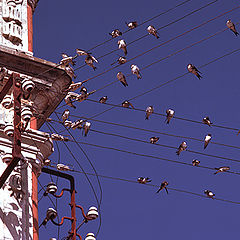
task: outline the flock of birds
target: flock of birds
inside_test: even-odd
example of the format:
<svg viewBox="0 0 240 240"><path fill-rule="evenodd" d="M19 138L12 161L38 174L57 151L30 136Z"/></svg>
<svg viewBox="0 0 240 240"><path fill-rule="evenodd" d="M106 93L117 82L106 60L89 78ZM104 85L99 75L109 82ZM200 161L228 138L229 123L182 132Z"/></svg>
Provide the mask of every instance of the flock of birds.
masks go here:
<svg viewBox="0 0 240 240"><path fill-rule="evenodd" d="M71 57L64 53L62 53L62 59L59 64L64 67L66 72L70 74L73 78L77 78L72 67L75 63L74 59L79 56L85 56L85 63L89 66L94 70L96 70L94 63L98 63L98 60L90 53L84 50L80 49L76 49L77 56ZM85 88L80 81L79 83L72 83L69 88L67 96L65 98L65 102L69 107L77 108L73 104L74 101L78 101L80 102L84 100L91 94L95 92L95 91L88 93L86 88ZM70 113L69 109L66 109L62 114L62 123L65 127L73 129L79 129L83 131L83 135L87 136L91 126L91 123L81 119L73 122L68 120ZM118 64L121 65L127 62L126 56L128 52L126 43L123 39L118 41L118 48L123 50L125 56L121 56L114 62L110 65ZM187 69L190 73L194 74L199 80L202 78L201 73L194 64L188 64ZM137 76L137 80L142 78L139 67L133 64L131 66L131 72ZM171 120L174 116L175 111L171 109L166 109L166 124L169 124ZM128 86L125 75L121 72L117 72L117 79L121 82L124 87ZM158 39L159 38L157 30L154 26L151 25L147 27L148 33L152 35ZM227 26L236 36L239 35L234 24L230 19L226 23ZM55 133L51 135L53 140L64 141L68 141L69 139L65 137ZM187 144L184 140L178 148L176 152L177 155L181 155L179 154L187 149ZM136 181L141 184L146 184L152 181L149 177L139 177ZM154 109L153 106L147 106L145 118L147 121L152 113L154 113ZM167 187L169 183L167 181L163 181L157 191L158 194L161 190L165 189L167 194L169 193ZM204 141L204 149L206 149L208 145L212 138L212 134L206 134ZM122 32L118 29L114 29L110 34L113 39L122 35ZM230 167L226 166L221 166L223 167L216 168L215 174L223 172L230 170ZM135 29L138 25L136 21L126 23L129 29ZM134 108L131 102L125 100L121 105L125 108ZM212 123L207 115L201 122L211 127ZM206 195L206 196L213 199L215 195L212 191L208 190L203 191ZM150 138L150 144L156 144L160 138L155 136ZM108 100L108 96L104 96L99 99L99 102L104 104ZM192 166L198 166L201 162L195 158L192 162ZM81 87L80 94L73 92ZM0 71L0 79L2 74L4 74L4 69ZM59 167L59 169L66 167L64 165Z"/></svg>

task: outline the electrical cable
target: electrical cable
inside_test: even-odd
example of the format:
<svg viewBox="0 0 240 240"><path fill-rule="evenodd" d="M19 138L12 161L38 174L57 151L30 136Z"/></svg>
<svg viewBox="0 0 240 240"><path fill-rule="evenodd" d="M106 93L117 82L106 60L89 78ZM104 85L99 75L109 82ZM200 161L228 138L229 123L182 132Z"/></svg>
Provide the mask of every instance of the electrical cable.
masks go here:
<svg viewBox="0 0 240 240"><path fill-rule="evenodd" d="M135 155L149 157L157 158L150 155L140 154L135 152L127 151L121 149L109 147L104 146L95 144L88 143L80 141L77 141L78 143L87 145L100 148L106 149L113 150L121 152L128 153ZM236 162L240 163L240 160L230 158L214 155L208 154L186 149L185 151L193 153L200 155L216 158L224 160ZM110 133L102 132L102 134L110 135L112 136L121 137L126 139L135 141L144 142L151 144L151 143L146 141L132 138L119 135ZM167 145L159 144L154 144L152 145L164 147L166 148L177 149L177 147ZM69 139L69 141L75 142L73 140ZM162 159L161 157L160 159Z"/></svg>
<svg viewBox="0 0 240 240"><path fill-rule="evenodd" d="M174 37L158 45L139 54L134 57L133 57L126 61L129 62L143 55L160 47L181 37L213 21L231 12L240 8L240 6L238 6L217 16L206 21ZM207 40L229 29L225 27L223 30L219 31L212 35L199 41L180 50L173 54L171 54L164 58L148 65L145 67L140 70L142 70L147 68L158 62L177 54L202 42ZM82 81L82 83L85 83L100 76L101 76L106 73L121 66L122 65L119 65L112 67L94 76L89 78Z"/></svg>
<svg viewBox="0 0 240 240"><path fill-rule="evenodd" d="M63 125L70 135L78 147L83 153L87 160L91 166L96 175L97 175L97 172L93 164L90 159L86 153L76 140L69 130L66 128L67 127ZM97 181L99 186L100 192L100 206L102 202L102 189L100 181L98 177L97 176ZM55 113L55 114L59 121L60 121L60 120L59 116Z"/></svg>
<svg viewBox="0 0 240 240"><path fill-rule="evenodd" d="M188 139L200 142L205 142L203 141L205 140L201 139L190 137L179 135L171 134L163 132L153 130L142 128L126 125L117 123L104 121L93 119L91 119L94 121L106 124L123 127L131 129L138 130L150 133L154 133L167 136L179 138L184 139ZM238 146L231 145L215 142L211 141L211 144L227 147L236 149L240 149L240 147ZM88 119L89 120L92 120L83 116L69 115L73 117ZM62 125L62 123L61 121L53 120L52 118L52 122L59 123ZM59 132L59 134L67 130L65 128L64 130ZM91 128L90 131L96 131ZM56 114L60 114L59 112L55 112ZM203 124L202 122L198 122L198 123Z"/></svg>
<svg viewBox="0 0 240 240"><path fill-rule="evenodd" d="M216 1L213 1L187 14L182 17L180 17L180 18L169 23L159 28L156 29L159 30L160 30L170 26L171 25L180 21L181 20L182 20L187 17L203 9L217 2L219 0L214 0ZM146 34L136 39L131 42L128 43L128 46L150 35L148 34ZM100 59L113 53L119 50L120 49L116 49L114 50L113 50L99 57L96 58L99 59ZM73 70L75 70L76 71L80 69L85 66L87 65L85 64L81 66Z"/></svg>
<svg viewBox="0 0 240 240"><path fill-rule="evenodd" d="M132 180L128 179L115 177L103 175L97 175L100 177L107 179L122 181L126 182L133 183L140 185L137 181ZM201 194L188 191L181 189L168 187L169 190L175 191L179 192L193 195L205 198L209 198L206 196ZM233 201L220 198L213 198L216 200L230 203L235 204L240 204L240 202ZM149 183L145 184L140 184L143 186L154 187L159 188L159 185L151 184L152 183ZM72 172L79 173L83 174L82 173L81 171L74 170L69 170ZM86 174L93 175L95 174L89 173ZM51 167L53 167L52 165ZM198 167L200 167L199 165Z"/></svg>
<svg viewBox="0 0 240 240"><path fill-rule="evenodd" d="M97 196L96 192L92 184L92 183L86 174L85 175L85 176L92 190L98 206L99 212L99 226L96 236L97 236L100 230L101 226L101 222L102 222L101 218L100 203ZM68 146L65 142L63 142L68 151L82 171L85 172L82 166L75 156L72 152ZM46 122L46 124L50 131L51 133L51 128L56 132L57 132L56 130L50 123Z"/></svg>

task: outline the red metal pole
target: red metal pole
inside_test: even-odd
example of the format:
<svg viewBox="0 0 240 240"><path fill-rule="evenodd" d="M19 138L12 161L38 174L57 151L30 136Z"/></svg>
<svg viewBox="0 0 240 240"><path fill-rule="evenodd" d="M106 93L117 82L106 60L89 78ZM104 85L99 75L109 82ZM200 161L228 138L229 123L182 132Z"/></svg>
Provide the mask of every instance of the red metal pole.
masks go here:
<svg viewBox="0 0 240 240"><path fill-rule="evenodd" d="M14 127L13 145L12 156L12 160L3 173L0 178L0 188L1 188L13 170L17 165L21 158L21 132L20 128L21 120L21 83L20 79L19 74L13 73L12 76L13 86L14 106L14 123L13 121Z"/></svg>

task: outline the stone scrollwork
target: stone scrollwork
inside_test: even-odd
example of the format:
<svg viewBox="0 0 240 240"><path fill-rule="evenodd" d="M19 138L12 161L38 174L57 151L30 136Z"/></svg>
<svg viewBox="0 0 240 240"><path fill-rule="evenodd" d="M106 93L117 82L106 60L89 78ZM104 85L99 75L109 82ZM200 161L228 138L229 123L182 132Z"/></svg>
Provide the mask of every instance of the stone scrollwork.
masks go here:
<svg viewBox="0 0 240 240"><path fill-rule="evenodd" d="M18 45L22 43L22 6L23 0L5 0L4 4L3 5L3 10L2 17L4 21L3 24L3 30L2 34L5 38L13 43L13 44Z"/></svg>
<svg viewBox="0 0 240 240"><path fill-rule="evenodd" d="M24 193L22 189L22 181L21 174L17 173L13 173L10 177L9 180L9 184L8 182L9 187L8 190L12 192L11 193L10 196L13 197L13 196L18 200L22 199L22 197Z"/></svg>

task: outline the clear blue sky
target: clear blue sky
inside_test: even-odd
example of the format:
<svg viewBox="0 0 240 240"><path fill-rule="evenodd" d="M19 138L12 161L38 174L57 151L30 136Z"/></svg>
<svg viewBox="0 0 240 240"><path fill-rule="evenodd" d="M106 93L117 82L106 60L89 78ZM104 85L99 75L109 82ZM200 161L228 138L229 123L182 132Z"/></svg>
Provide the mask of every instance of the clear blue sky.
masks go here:
<svg viewBox="0 0 240 240"><path fill-rule="evenodd" d="M132 101L133 106L142 110L152 104L156 112L164 114L167 108L175 109L176 116L201 121L203 117L208 116L214 124L239 128L239 52L224 58L203 68L199 67L239 47L240 38L228 30L210 39L156 64L142 71L141 81L132 75L127 78L129 86L125 88L122 84L118 82L92 95L90 99L97 100L107 94L109 103L118 104L139 94L187 72L186 65L192 62L202 73L203 78L199 80L193 74L189 74L165 86ZM187 239L202 240L203 238L222 240L239 238L239 205L204 198L170 190L168 196L165 191L156 194L157 188L132 183L100 178L103 191L103 199L101 207L102 225L97 239L108 240L137 239L141 240L150 239ZM34 15L34 56L59 63L62 51L73 57L76 48L89 49L111 38L108 33L117 27L122 31L127 30L125 21L136 21L140 23L182 2L178 0L160 1L127 0L115 1L108 0L102 1L59 1L55 0L47 1L40 0ZM205 189L212 190L218 198L240 202L238 186L239 175L224 173L214 175L212 170L176 164L85 145L81 145L100 174L132 180L136 180L139 176L150 177L153 184L160 185L163 180L169 181L169 188L175 188L202 194ZM229 145L239 146L239 137L236 131L228 130L174 119L167 125L163 116L153 115L146 121L144 112L116 108L96 118L102 120L183 136L203 139L208 133L212 133L212 141ZM121 71L126 75L130 74L130 64L137 64L140 69L151 63L224 29L229 18L236 23L240 21L239 8L173 41L86 83L85 87L90 91L100 88L115 80L117 72ZM134 152L190 163L195 159L201 160L201 165L211 167L230 166L232 171L240 172L240 164L238 163L183 151L178 158L176 150L101 134L91 131L85 139L79 130L71 131L78 141L112 147ZM220 0L210 6L170 26L159 30L159 40L150 35L129 46L127 58L131 58L237 6L240 2L232 0L224 1ZM159 137L159 144L177 147L185 140L190 150L239 160L240 149L210 144L204 151L203 142L167 136L119 127L91 121L93 130L108 132L148 141L151 136ZM119 37L128 43L147 33L146 29L149 24L159 28L211 2L210 0L193 0ZM120 50L98 60L96 72L87 66L76 71L77 81L82 81L111 68L111 63L124 53ZM96 201L84 174L75 174L77 196L76 201L87 210L89 206L96 205ZM90 117L109 108L109 106L88 101L76 103L77 109L70 109L72 115ZM84 155L74 143L66 143L87 172L93 172ZM80 170L64 145L60 142L60 162ZM117 48L117 38L93 50L93 54L96 58ZM49 222L47 226L40 229L40 239L57 238L57 228ZM70 216L69 197L67 194L58 202L59 216ZM79 233L84 237L89 232L97 233L99 219L81 227ZM53 206L47 197L39 202L39 222L43 220L47 208ZM60 231L60 239L67 235L70 226L69 222L65 222ZM39 181L44 185L50 181L49 176L42 174ZM89 176L98 194L100 194L96 178ZM58 162L58 152L55 146L55 153L50 157L53 162ZM77 67L84 63L84 56L76 59ZM66 182L59 180L59 188L68 186ZM63 130L61 124L52 124L59 131ZM79 223L82 218L79 210L78 215ZM48 128L45 126L41 130L49 132ZM77 119L70 116L70 120ZM236 27L240 32L240 27Z"/></svg>

